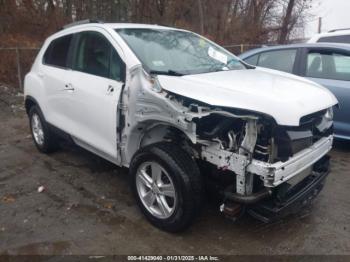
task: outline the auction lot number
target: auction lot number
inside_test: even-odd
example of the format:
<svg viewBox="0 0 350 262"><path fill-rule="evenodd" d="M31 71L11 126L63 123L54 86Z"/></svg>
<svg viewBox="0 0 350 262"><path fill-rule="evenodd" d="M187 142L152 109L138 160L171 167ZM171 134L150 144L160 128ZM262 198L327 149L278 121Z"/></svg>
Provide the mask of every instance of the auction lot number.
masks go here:
<svg viewBox="0 0 350 262"><path fill-rule="evenodd" d="M128 261L219 261L219 258L216 256L198 255L200 256L185 256L179 255L181 256L172 255L168 255L170 256L129 256L127 257Z"/></svg>

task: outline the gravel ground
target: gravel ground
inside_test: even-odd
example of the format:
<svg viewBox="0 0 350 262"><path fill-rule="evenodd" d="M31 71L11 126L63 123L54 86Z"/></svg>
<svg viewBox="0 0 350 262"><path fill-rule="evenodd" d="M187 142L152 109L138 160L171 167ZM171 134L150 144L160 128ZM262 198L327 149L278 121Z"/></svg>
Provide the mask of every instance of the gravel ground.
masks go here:
<svg viewBox="0 0 350 262"><path fill-rule="evenodd" d="M94 254L98 255L127 254L265 254L350 254L350 196L349 192L350 180L350 143L338 141L331 153L332 159L332 170L325 187L311 208L298 215L289 217L272 224L264 224L247 216L235 223L224 217L218 212L218 206L212 201L208 201L201 215L193 226L186 232L179 234L168 234L153 227L147 222L138 209L128 187L127 170L116 166L74 145L64 144L62 150L46 156L36 150L29 133L28 122L22 104L23 98L21 94L10 92L8 88L0 86L0 254ZM37 192L40 185L45 188L43 192Z"/></svg>

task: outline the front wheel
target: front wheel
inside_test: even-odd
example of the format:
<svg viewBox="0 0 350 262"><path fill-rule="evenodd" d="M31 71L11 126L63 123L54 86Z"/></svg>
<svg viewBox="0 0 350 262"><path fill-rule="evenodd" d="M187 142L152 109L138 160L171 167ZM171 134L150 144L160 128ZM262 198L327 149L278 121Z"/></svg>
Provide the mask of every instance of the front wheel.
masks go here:
<svg viewBox="0 0 350 262"><path fill-rule="evenodd" d="M131 162L130 169L131 185L139 207L150 222L157 227L163 230L171 232L176 232L186 229L192 222L200 210L202 193L202 183L198 167L195 162L188 153L176 145L171 143L158 143L145 147L137 152Z"/></svg>

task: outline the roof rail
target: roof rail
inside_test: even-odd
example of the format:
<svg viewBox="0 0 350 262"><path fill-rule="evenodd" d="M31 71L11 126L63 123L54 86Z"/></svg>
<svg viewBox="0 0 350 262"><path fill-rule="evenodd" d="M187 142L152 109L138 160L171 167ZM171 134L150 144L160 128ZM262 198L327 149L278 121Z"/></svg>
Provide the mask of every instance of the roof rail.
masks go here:
<svg viewBox="0 0 350 262"><path fill-rule="evenodd" d="M103 21L95 19L84 19L86 20L81 20L70 23L66 25L64 25L62 29L64 29L79 25L93 23L103 23Z"/></svg>
<svg viewBox="0 0 350 262"><path fill-rule="evenodd" d="M335 29L328 31L330 33L339 31L350 30L350 28L341 28L339 29Z"/></svg>

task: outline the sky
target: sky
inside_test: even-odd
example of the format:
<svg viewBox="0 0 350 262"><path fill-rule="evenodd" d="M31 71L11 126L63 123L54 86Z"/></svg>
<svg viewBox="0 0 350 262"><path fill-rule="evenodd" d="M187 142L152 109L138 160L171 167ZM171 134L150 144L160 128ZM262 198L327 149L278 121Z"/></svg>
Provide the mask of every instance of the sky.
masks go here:
<svg viewBox="0 0 350 262"><path fill-rule="evenodd" d="M322 32L326 32L333 29L342 28L350 28L350 0L314 0L315 4L311 11L312 17L306 26L305 31L305 37L310 37L317 33L318 27L318 17L322 17Z"/></svg>

